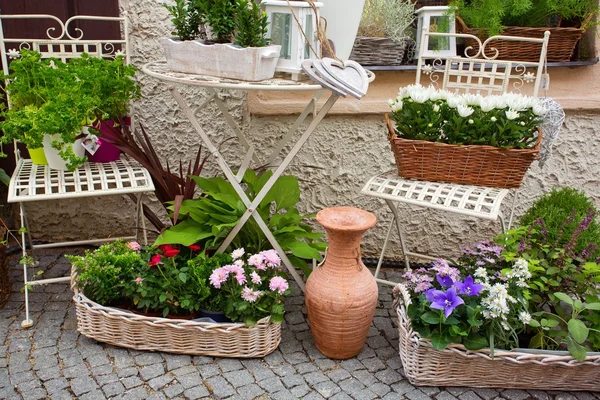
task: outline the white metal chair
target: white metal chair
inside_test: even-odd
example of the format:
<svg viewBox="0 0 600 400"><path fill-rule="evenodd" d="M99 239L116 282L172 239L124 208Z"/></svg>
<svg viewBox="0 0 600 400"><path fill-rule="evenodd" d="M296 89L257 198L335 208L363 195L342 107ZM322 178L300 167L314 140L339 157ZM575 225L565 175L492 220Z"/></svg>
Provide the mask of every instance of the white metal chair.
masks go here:
<svg viewBox="0 0 600 400"><path fill-rule="evenodd" d="M29 225L25 211L24 203L41 201L79 198L97 196L132 194L136 196L136 220L135 235L125 239L137 239L141 222L144 241L146 241L145 222L141 212L143 193L154 191L154 186L148 171L135 163L124 160L108 163L86 163L80 168L72 172L53 170L46 166L34 165L31 160L22 158L15 143L16 168L10 180L8 199L8 203L19 203L21 226L27 228L20 230L23 250L23 259L27 261L26 239L27 233L31 250L36 249L99 243L116 239L97 239L34 245L31 239ZM128 64L130 59L127 17L74 16L64 23L53 15L0 15L0 52L3 71L7 76L9 71L9 59L19 58L19 50L30 49L40 52L43 58L56 58L64 61L78 57L83 53L98 57L111 58L123 53ZM52 21L59 28L51 27L46 30L47 37L38 39L6 38L2 24L6 19L27 19ZM102 21L118 23L124 38L117 40L86 40L81 29L75 27L76 37L69 33L69 25L81 20ZM23 263L25 306L26 317L21 326L25 328L31 327L33 323L29 315L29 301L28 290L29 286L70 281L70 277L34 280L28 281L27 262Z"/></svg>
<svg viewBox="0 0 600 400"><path fill-rule="evenodd" d="M483 42L474 35L430 32L424 27L421 38L417 68L416 83L421 83L421 74L428 75L432 85L439 87L441 78L441 88L450 91L485 95L500 94L510 91L521 92L528 84L532 84L531 90L527 93L537 97L542 86L547 86L546 61L546 52L550 33L546 32L542 39L506 36L493 36ZM384 200L392 212L392 216L374 276L379 283L393 285L397 283L377 278L379 273L392 231L395 225L403 252L406 268L410 270L409 256L433 260L435 257L410 251L407 247L402 232L402 226L398 210L401 203L490 220L500 220L502 230L507 229L501 210L502 202L510 190L503 189L446 183L411 180L400 177L394 171L371 177L360 192L364 194ZM527 62L516 60L497 60L498 53L493 46L496 40L520 41L538 43L541 47L539 60L535 62ZM429 45L432 37L438 40L451 37L470 39L477 43L477 48L467 47L463 56L439 55L434 58L425 55L433 53ZM510 228L518 192L518 188L514 193L508 224Z"/></svg>

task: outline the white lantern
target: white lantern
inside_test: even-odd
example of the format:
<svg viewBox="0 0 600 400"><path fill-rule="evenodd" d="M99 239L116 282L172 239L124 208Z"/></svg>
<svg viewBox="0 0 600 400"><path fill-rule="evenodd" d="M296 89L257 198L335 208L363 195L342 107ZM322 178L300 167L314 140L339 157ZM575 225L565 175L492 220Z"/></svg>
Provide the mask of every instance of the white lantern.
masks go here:
<svg viewBox="0 0 600 400"><path fill-rule="evenodd" d="M308 2L298 1L264 0L260 3L267 14L269 23L267 37L271 39L270 44L281 45L281 52L276 71L292 73L292 79L297 80L302 69L301 65L304 60L320 58L320 44L316 35L317 20L318 16ZM324 3L317 2L313 3L317 8L322 7ZM297 20L301 24L302 32L298 25ZM313 48L318 54L313 54Z"/></svg>
<svg viewBox="0 0 600 400"><path fill-rule="evenodd" d="M419 57L418 53L421 48L421 44L423 28L427 28L429 32L448 33L455 34L455 18L453 13L449 13L449 6L431 6L418 9L415 13L418 19L418 24L415 59ZM451 36L441 37L429 36L426 45L424 53L421 57L429 57L434 58L442 56L444 57L449 56L449 57L456 56L456 38Z"/></svg>

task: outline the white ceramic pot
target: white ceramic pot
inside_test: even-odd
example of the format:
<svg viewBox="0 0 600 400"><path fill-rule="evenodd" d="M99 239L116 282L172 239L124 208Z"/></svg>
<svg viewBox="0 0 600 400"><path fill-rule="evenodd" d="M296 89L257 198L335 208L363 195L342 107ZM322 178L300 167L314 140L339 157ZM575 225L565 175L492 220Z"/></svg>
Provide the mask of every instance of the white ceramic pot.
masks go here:
<svg viewBox="0 0 600 400"><path fill-rule="evenodd" d="M52 147L51 142L57 139L58 135L45 135L43 140L43 144L44 152L50 168L58 170L67 171L66 161L61 158L59 151ZM82 140L78 139L72 144L74 153L79 157L85 157L85 148L81 144ZM65 144L66 147L68 144Z"/></svg>
<svg viewBox="0 0 600 400"><path fill-rule="evenodd" d="M242 48L227 44L214 44L206 45L197 41L179 41L166 38L161 40L165 53L167 63L172 70L179 72L198 74L249 81L258 81L273 78L282 46L274 45L262 47L254 47Z"/></svg>
<svg viewBox="0 0 600 400"><path fill-rule="evenodd" d="M337 57L346 61L350 56L362 15L365 0L320 0L325 4L319 11L321 17L324 17L327 21L327 37L334 42Z"/></svg>

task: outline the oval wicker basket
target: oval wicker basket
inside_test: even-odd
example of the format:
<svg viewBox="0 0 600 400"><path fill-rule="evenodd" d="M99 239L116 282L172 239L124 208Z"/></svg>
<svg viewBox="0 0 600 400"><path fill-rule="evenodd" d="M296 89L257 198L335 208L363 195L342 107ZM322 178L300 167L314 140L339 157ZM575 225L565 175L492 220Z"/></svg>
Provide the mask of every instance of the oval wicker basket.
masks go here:
<svg viewBox="0 0 600 400"><path fill-rule="evenodd" d="M400 283L394 289L394 307L399 319L399 352L405 375L412 384L419 386L458 386L484 388L507 388L574 391L600 391L600 381L598 377L600 369L600 355L589 355L583 362L575 360L568 352L552 352L552 354L537 354L523 352L496 350L492 359L489 348L471 352L459 344L449 345L445 350L436 350L428 339L421 338L419 334L413 331L406 309L410 303L409 291Z"/></svg>
<svg viewBox="0 0 600 400"><path fill-rule="evenodd" d="M478 145L457 145L419 140L410 140L397 137L393 121L385 114L388 130L388 137L397 164L399 176L419 180L434 181L502 188L518 188L526 172L539 153L542 136L540 130L534 147L530 149L503 149L490 146Z"/></svg>
<svg viewBox="0 0 600 400"><path fill-rule="evenodd" d="M408 41L405 40L399 43L385 37L371 37L357 36L354 43L349 59L355 61L364 66L394 66L401 65L404 60Z"/></svg>
<svg viewBox="0 0 600 400"><path fill-rule="evenodd" d="M217 357L254 358L263 357L276 350L281 340L281 323L271 323L270 317L266 317L258 321L256 325L249 327L242 323L211 323L143 316L115 308L103 306L91 301L74 286L77 274L73 267L71 273L71 285L75 293L74 298L76 309L78 332L97 341L132 349Z"/></svg>
<svg viewBox="0 0 600 400"><path fill-rule="evenodd" d="M585 31L584 29L569 27L548 27L540 28L507 26L501 34L505 36L513 36L537 38L543 38L545 30L550 32L546 58L547 62L566 62L570 61L577 43L580 39ZM510 60L538 62L542 44L536 43L530 43L518 41L499 40L495 40L486 47L486 53L489 57L494 55L492 48L498 50L498 55L496 58L500 60ZM456 17L458 32L470 34L479 37L483 42L488 36L485 31L469 28L460 17ZM473 52L477 52L479 45L475 40L465 39L465 45L473 47Z"/></svg>

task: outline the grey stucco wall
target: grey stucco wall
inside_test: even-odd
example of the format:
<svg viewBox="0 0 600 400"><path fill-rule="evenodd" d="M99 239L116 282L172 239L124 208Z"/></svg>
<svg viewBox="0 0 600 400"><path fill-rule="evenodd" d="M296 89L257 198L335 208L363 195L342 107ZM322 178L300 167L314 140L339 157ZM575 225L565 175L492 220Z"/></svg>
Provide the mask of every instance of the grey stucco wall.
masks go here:
<svg viewBox="0 0 600 400"><path fill-rule="evenodd" d="M365 235L363 249L366 256L376 256L383 242L390 213L383 202L360 194L360 190L369 176L395 168L393 157L385 136L386 130L382 116L334 116L326 118L305 145L287 172L300 177L302 192L302 212L314 212L326 207L338 205L352 205L374 212L378 218L378 225ZM535 199L555 186L569 186L585 190L600 207L600 133L596 128L600 122L600 114L569 112L559 142L554 149L554 155L542 169L535 162L523 184L517 204L518 217ZM133 204L126 198L107 197L72 201L35 203L26 206L32 222L34 237L41 240L78 239L123 235L133 226ZM192 158L201 141L168 93L166 84L139 72L137 77L142 86L143 97L135 106L137 120L143 123L155 144L158 153L172 164ZM460 247L492 236L499 231L499 223L480 220L406 206L402 206L401 211L409 246L414 250L436 254L455 254ZM148 0L121 0L121 8L128 13L131 23L132 61L138 68L147 62L164 58L158 39L169 34L169 18L162 6ZM248 115L244 94L240 92L221 92L221 97L260 151L270 147L282 134L283 129L293 121L295 117L256 117ZM198 114L199 121L217 143L234 135L222 121L216 106L212 105ZM207 94L198 88L179 87L190 103L200 104ZM227 141L221 148L227 160L233 163L242 150L233 141ZM397 239L388 254L388 258L399 258ZM204 171L207 176L218 172L212 160ZM506 199L504 210L508 216L510 199ZM154 200L152 206L158 211L161 207Z"/></svg>

